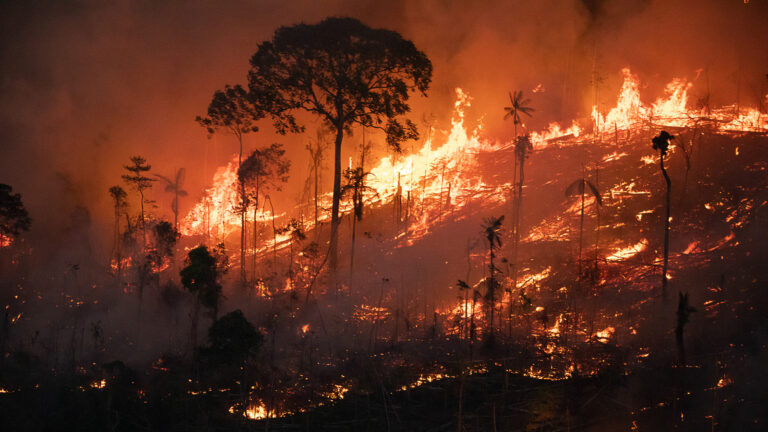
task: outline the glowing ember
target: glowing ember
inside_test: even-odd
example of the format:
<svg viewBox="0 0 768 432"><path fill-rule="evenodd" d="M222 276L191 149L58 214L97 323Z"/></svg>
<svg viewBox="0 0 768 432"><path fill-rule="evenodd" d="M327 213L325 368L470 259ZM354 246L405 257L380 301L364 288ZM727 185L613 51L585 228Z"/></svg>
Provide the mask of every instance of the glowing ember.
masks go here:
<svg viewBox="0 0 768 432"><path fill-rule="evenodd" d="M635 244L618 250L606 257L606 261L619 261L627 259L632 257L645 250L647 246L647 240L644 239L639 242Z"/></svg>
<svg viewBox="0 0 768 432"><path fill-rule="evenodd" d="M717 388L722 388L732 384L733 383L732 379L727 376L728 375L723 375L718 381L716 385Z"/></svg>
<svg viewBox="0 0 768 432"><path fill-rule="evenodd" d="M594 336L598 341L605 342L609 341L615 332L615 328L611 326L609 326L602 330L595 333Z"/></svg>
<svg viewBox="0 0 768 432"><path fill-rule="evenodd" d="M255 420L264 419L268 417L271 417L268 412L264 405L249 405L243 413L245 417L251 420ZM232 410L230 407L230 413Z"/></svg>
<svg viewBox="0 0 768 432"><path fill-rule="evenodd" d="M353 316L356 320L363 321L373 322L378 319L385 319L389 314L389 310L385 307L380 307L363 304L358 306L357 306L355 311L353 312Z"/></svg>

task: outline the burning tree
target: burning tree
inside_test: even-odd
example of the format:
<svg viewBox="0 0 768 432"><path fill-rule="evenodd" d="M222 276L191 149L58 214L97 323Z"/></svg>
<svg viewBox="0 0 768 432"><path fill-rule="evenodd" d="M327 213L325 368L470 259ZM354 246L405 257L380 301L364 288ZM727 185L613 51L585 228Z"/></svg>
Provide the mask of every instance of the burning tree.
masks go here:
<svg viewBox="0 0 768 432"><path fill-rule="evenodd" d="M253 235L254 254L253 261L254 276L256 271L257 215L260 194L272 189L280 191L280 183L285 183L288 179L288 172L290 168L290 161L284 157L285 151L280 143L273 144L254 150L240 166L237 173L239 182L242 186L245 192L242 197L243 215L247 210L248 206L253 202L253 222L254 226ZM244 262L240 265L245 266Z"/></svg>
<svg viewBox="0 0 768 432"><path fill-rule="evenodd" d="M660 157L660 169L664 177L666 184L666 200L664 226L664 245L663 256L662 279L662 296L666 297L669 242L670 218L671 196L671 181L664 165L664 158L668 152L669 142L674 137L665 131L661 131L660 134L652 139L653 149L659 151Z"/></svg>
<svg viewBox="0 0 768 432"><path fill-rule="evenodd" d="M226 85L224 91L216 91L209 106L206 117L197 116L196 121L208 131L209 137L218 131L228 131L236 137L239 145L238 162L238 170L241 166L243 150L243 134L258 131L258 127L253 123L264 117L264 111L260 105L254 103L253 99L243 87L239 85L232 86ZM240 271L241 282L245 282L246 275L245 264L245 221L247 208L241 206L235 209L240 213L241 221L241 236L240 240L241 258ZM245 188L241 181L239 187L241 202L245 202Z"/></svg>
<svg viewBox="0 0 768 432"><path fill-rule="evenodd" d="M417 90L425 95L431 81L432 65L426 55L396 32L383 29L373 29L355 19L333 17L312 25L302 24L277 29L271 41L262 42L252 57L249 84L251 92L267 106L278 132L303 132L295 116L296 111L305 111L319 116L336 134L334 149L334 177L329 257L331 272L336 270L340 199L341 195L341 151L344 132L349 132L354 123L386 132L387 143L398 152L403 141L419 137L415 125L409 120L400 118L410 110L408 94Z"/></svg>

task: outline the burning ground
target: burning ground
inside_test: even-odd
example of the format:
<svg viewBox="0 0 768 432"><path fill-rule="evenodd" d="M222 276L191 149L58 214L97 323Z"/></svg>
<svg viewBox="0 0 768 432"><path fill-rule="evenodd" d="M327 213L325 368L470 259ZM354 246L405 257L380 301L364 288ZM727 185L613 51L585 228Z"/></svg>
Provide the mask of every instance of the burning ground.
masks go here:
<svg viewBox="0 0 768 432"><path fill-rule="evenodd" d="M690 78L671 78L655 95L629 67L611 72L618 80L615 95L598 97L584 116L553 124L551 110L537 106L533 120L515 125L517 138L507 138L484 125L483 116L501 116L501 105L481 114L470 88L454 88L440 115L419 122L420 138L405 145L402 153L385 153L385 135L357 127L346 138L338 265L334 273L328 264L332 199L322 159L302 171L296 149L270 155L293 162L286 174L302 180L264 182L243 214L237 156L229 145L223 164L194 192L180 194L184 171L156 180L140 213L132 195L127 210L114 189L115 231L102 242L87 207L75 207L52 243L66 245L72 250L51 252L20 234L0 237L4 321L0 381L0 420L12 430L55 428L67 423L80 430L257 430L668 430L763 430L766 419L765 345L766 219L768 212L768 120L763 104L710 103L702 70L689 70ZM663 287L666 186L653 140L663 130L674 136L663 161L671 181L669 263ZM198 295L200 244L213 271L214 301ZM303 135L311 157L333 143L327 128ZM126 175L141 174L142 161L134 160ZM537 95L545 86L538 84L523 93ZM72 184L63 193L77 194Z"/></svg>
<svg viewBox="0 0 768 432"><path fill-rule="evenodd" d="M358 223L354 267L341 266L342 281L333 290L319 264L323 255L313 244L328 229L322 216L317 227L305 220L305 239L285 234L270 239L271 212L258 213L256 258L260 265L245 287L228 277L221 310L243 309L262 335L261 349L240 368L218 365L214 374L202 373L185 361L189 299L175 286L173 274L183 265L178 257L150 271L154 278L139 297L139 277L129 258L106 275L72 266L50 281L64 287L58 297L34 288L42 282L33 274L21 272L7 311L9 335L2 399L8 410L36 409L62 391L75 396L68 410L43 414L53 420L76 413L82 403L125 415L126 423L171 418L201 404L211 410L211 421L234 425L262 419L278 428L311 420L337 424L393 424L406 429L434 422L453 422L460 402L467 423L556 427L565 422L589 428L657 428L673 419L682 427L756 427L764 422L759 364L765 344L761 288L765 282L764 215L768 201L765 123L746 123L734 131L739 118L726 108L710 115L686 108L685 99L667 116L651 116L638 105L614 125L587 133L589 124L543 137L536 134L526 168L517 287L514 283L508 226L501 223L502 245L496 253L500 293L493 305L495 324L489 327L488 248L482 230L486 217L514 214L515 146L488 140L467 129L462 112L472 99L459 89L451 129L429 133L420 152L371 163L373 193L365 195L365 216ZM207 235L229 244L237 233L237 216L232 210L234 181L231 164L218 172L205 198L210 233L200 233L199 204L182 221L180 253ZM649 139L662 127L676 136L667 161L673 183L669 286L665 297L659 292L665 187ZM673 335L678 292L687 293L696 309L686 330L687 363L681 364ZM602 206L593 195L586 198L579 264L580 198L564 194L569 184L583 177L597 188ZM134 315L138 333L126 333L109 326L116 313ZM134 347L165 346L150 363L130 355ZM346 206L341 244L351 244L351 204ZM13 249L12 266L30 266L29 251ZM301 206L274 216L278 227L301 214ZM60 325L37 331L43 311ZM634 87L631 81L623 87L615 113ZM228 252L231 266L239 266L237 253ZM607 122L600 115L581 122ZM100 420L79 418L85 424L99 424ZM321 208L327 208L329 197L321 196ZM186 413L194 424L204 420Z"/></svg>

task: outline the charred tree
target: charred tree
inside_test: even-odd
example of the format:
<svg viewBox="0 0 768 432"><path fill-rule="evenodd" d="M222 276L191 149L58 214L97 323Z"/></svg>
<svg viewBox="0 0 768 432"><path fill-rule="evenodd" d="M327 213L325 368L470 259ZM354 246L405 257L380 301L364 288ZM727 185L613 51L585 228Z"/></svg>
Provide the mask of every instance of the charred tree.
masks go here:
<svg viewBox="0 0 768 432"><path fill-rule="evenodd" d="M666 200L664 226L664 245L663 254L662 277L662 297L666 299L668 261L669 247L670 214L671 200L671 181L664 165L664 158L668 152L669 142L674 137L665 131L661 131L660 134L652 139L653 149L659 151L660 157L660 168L666 183Z"/></svg>

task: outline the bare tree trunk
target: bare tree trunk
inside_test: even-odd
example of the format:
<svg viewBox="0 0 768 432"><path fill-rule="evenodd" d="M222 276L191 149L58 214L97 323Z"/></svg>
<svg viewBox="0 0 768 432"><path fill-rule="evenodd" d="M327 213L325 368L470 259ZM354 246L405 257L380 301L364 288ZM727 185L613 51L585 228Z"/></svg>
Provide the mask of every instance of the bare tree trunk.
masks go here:
<svg viewBox="0 0 768 432"><path fill-rule="evenodd" d="M116 201L115 208L115 255L117 263L117 267L118 273L121 269L122 265L120 233L120 223L119 225L120 211L118 205Z"/></svg>
<svg viewBox="0 0 768 432"><path fill-rule="evenodd" d="M275 215L274 208L273 204L269 195L265 195L265 201L269 200L271 210L271 214L273 233L273 265L276 270L277 265L276 246L277 248L276 238L276 234Z"/></svg>
<svg viewBox="0 0 768 432"><path fill-rule="evenodd" d="M666 182L667 189L666 198L666 210L664 230L664 244L663 257L662 280L662 297L666 299L667 281L668 260L669 246L670 214L671 200L671 181L664 166L664 155L660 154L660 167Z"/></svg>
<svg viewBox="0 0 768 432"><path fill-rule="evenodd" d="M191 347L193 355L193 358L196 357L197 338L200 306L199 298L195 294L195 299L192 316L191 339Z"/></svg>
<svg viewBox="0 0 768 432"><path fill-rule="evenodd" d="M245 251L246 245L246 232L245 222L247 209L244 182L238 177L238 184L240 195L242 208L240 208L241 218L241 225L240 248L241 252L240 269L240 281L244 286L246 279L246 255ZM242 134L237 133L239 145L238 172L242 163Z"/></svg>
<svg viewBox="0 0 768 432"><path fill-rule="evenodd" d="M253 211L253 254L252 261L253 277L254 281L256 280L257 268L257 244L258 246L257 212L259 204L260 180L260 176L256 176L256 188L254 196L255 201Z"/></svg>
<svg viewBox="0 0 768 432"><path fill-rule="evenodd" d="M258 203L255 203L253 210L253 247L252 266L252 270L253 274L252 275L254 281L257 277L257 252L258 240L257 217Z"/></svg>
<svg viewBox="0 0 768 432"><path fill-rule="evenodd" d="M178 222L179 200L179 182L177 181L174 191L175 195L174 202L174 208L172 209L174 214L174 230L178 231Z"/></svg>
<svg viewBox="0 0 768 432"><path fill-rule="evenodd" d="M586 187L584 178L582 180L581 203L580 223L579 238L578 272L577 279L580 282L582 275L582 261L583 239L584 211L585 203L585 189Z"/></svg>
<svg viewBox="0 0 768 432"><path fill-rule="evenodd" d="M513 266L513 290L517 290L517 285L519 265L518 259L520 232L520 218L522 198L522 193L524 177L524 165L525 157L521 157L519 163L520 172L519 177L517 199L517 203L515 211L514 230Z"/></svg>
<svg viewBox="0 0 768 432"><path fill-rule="evenodd" d="M357 217L354 209L351 218L352 216L352 226L351 239L350 262L350 282L349 280L350 286L350 296L352 293L352 281L354 273L354 258L355 252L356 230L356 223Z"/></svg>
<svg viewBox="0 0 768 432"><path fill-rule="evenodd" d="M341 189L341 147L343 136L343 125L340 120L336 126L336 135L334 151L334 172L333 189L332 206L331 233L329 245L329 267L332 277L332 283L334 291L336 290L335 272L337 268L338 258L337 252L338 246L338 229L340 222L339 213ZM341 113L338 114L341 118Z"/></svg>
<svg viewBox="0 0 768 432"><path fill-rule="evenodd" d="M319 166L319 161L315 155L314 164L314 222L314 226L316 233L318 230L318 207L319 209L318 200L318 194L319 172L318 174Z"/></svg>
<svg viewBox="0 0 768 432"><path fill-rule="evenodd" d="M143 238L143 242L142 246L144 251L146 251L146 245L147 241L145 225L144 212L144 208L143 204L144 204L143 190L139 189L140 197L140 219L142 231Z"/></svg>
<svg viewBox="0 0 768 432"><path fill-rule="evenodd" d="M495 299L496 282L495 278L494 265L494 256L493 243L491 240L489 251L489 271L490 273L488 281L489 297L490 301L489 302L489 315L490 321L489 325L491 340L493 340L494 332L494 321Z"/></svg>

